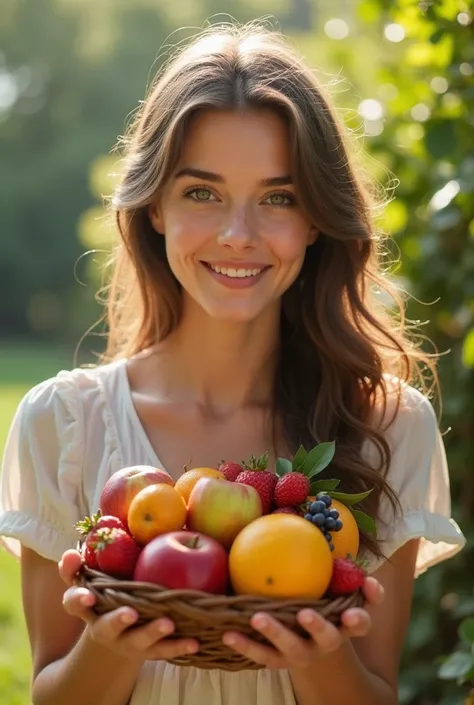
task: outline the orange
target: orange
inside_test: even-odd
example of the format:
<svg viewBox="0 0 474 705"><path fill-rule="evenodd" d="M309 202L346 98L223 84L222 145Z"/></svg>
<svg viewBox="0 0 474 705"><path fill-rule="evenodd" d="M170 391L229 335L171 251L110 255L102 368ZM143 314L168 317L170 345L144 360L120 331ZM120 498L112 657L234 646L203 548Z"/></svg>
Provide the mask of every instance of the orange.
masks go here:
<svg viewBox="0 0 474 705"><path fill-rule="evenodd" d="M332 576L333 560L329 546L321 531L302 517L289 514L271 514L260 517L249 524L236 536L229 555L229 568L232 585L237 594L259 595L275 598L321 598L327 590Z"/></svg>
<svg viewBox="0 0 474 705"><path fill-rule="evenodd" d="M355 559L359 549L359 529L356 521L352 513L348 507L337 500L333 498L331 508L339 511L339 517L343 524L342 529L338 532L331 532L333 546L334 544L333 558L346 558L349 553Z"/></svg>
<svg viewBox="0 0 474 705"><path fill-rule="evenodd" d="M192 490L200 478L206 477L216 479L225 479L223 473L213 468L201 467L203 468L195 468L185 471L175 483L175 488L181 495L187 504Z"/></svg>
<svg viewBox="0 0 474 705"><path fill-rule="evenodd" d="M187 510L184 500L174 487L163 483L150 485L139 492L132 501L129 508L127 520L131 534L138 544L145 545L158 535L183 529L186 519Z"/></svg>

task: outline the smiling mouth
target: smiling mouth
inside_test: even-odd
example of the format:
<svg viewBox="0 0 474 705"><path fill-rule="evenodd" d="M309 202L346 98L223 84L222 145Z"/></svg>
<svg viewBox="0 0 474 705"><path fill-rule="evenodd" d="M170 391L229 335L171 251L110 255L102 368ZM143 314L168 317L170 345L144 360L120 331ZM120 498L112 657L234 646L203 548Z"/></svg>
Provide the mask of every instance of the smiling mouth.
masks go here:
<svg viewBox="0 0 474 705"><path fill-rule="evenodd" d="M204 265L213 271L219 274L226 276L230 278L249 278L254 277L258 275L270 267L266 266L257 268L238 268L222 267L205 262L203 262Z"/></svg>

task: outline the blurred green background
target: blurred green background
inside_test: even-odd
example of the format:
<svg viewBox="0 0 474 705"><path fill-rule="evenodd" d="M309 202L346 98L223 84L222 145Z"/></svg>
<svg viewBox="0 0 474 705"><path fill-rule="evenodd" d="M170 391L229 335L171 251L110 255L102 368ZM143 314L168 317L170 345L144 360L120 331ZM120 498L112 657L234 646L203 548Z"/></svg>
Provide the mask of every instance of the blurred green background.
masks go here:
<svg viewBox="0 0 474 705"><path fill-rule="evenodd" d="M3 0L0 15L0 352L0 451L17 403L28 388L62 368L93 361L103 342L97 335L87 334L77 351L78 342L102 312L94 296L100 284L101 267L114 234L104 219L102 196L110 193L119 157L111 151L143 94L166 48L209 21L229 20L222 12L243 22L270 14L326 82L330 82L340 114L350 128L362 163L393 196L379 223L393 237L389 249L401 261L393 272L408 293L408 318L423 324L422 331L443 355L439 366L443 393L442 425L451 468L454 513L468 537L468 548L457 557L433 569L417 581L413 615L404 652L400 685L400 703L422 705L457 705L470 702L469 693L474 675L474 594L473 590L474 426L474 42L472 1L356 0L176 0ZM19 572L16 562L0 548L0 702L10 705L29 704L30 655L21 608Z"/></svg>

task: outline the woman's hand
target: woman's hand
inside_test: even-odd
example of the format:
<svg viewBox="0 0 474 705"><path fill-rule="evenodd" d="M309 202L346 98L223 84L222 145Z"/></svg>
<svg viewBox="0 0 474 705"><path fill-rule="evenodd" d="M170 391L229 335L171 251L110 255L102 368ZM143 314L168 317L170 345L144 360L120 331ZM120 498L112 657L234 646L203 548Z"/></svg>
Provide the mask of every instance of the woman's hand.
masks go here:
<svg viewBox="0 0 474 705"><path fill-rule="evenodd" d="M64 594L63 605L66 612L71 616L82 619L87 625L90 637L98 643L109 648L126 659L138 661L151 660L166 660L199 651L199 643L193 639L184 639L174 640L165 638L172 634L175 627L172 621L166 618L161 618L145 625L131 629L130 628L138 619L138 613L131 607L122 607L99 617L91 609L95 602L94 594L86 589L74 585L74 577L81 565L82 561L80 554L73 549L64 553L59 564L59 572L63 580L69 587Z"/></svg>
<svg viewBox="0 0 474 705"><path fill-rule="evenodd" d="M282 625L279 621L264 613L256 613L251 620L252 627L263 635L272 643L274 647L261 645L237 632L227 632L222 639L225 644L253 661L272 669L298 669L310 667L317 659L338 649L346 639L365 636L371 628L371 619L369 614L364 608L350 608L341 615L342 627L337 628L314 611L309 609L302 610L297 616L298 621L311 637L311 640L304 640ZM363 591L368 604L380 604L383 599L383 589L380 583L372 577L367 577L364 584Z"/></svg>

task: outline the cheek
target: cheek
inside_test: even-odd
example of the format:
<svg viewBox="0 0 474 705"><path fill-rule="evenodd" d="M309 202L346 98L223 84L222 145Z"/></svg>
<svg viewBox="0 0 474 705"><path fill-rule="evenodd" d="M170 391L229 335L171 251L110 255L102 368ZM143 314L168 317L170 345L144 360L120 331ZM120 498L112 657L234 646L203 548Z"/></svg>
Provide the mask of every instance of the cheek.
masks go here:
<svg viewBox="0 0 474 705"><path fill-rule="evenodd" d="M282 262L292 263L296 261L302 261L305 255L308 242L308 233L309 227L298 222L291 224L286 223L280 227L275 226L272 231L267 231L267 242L274 254L276 258Z"/></svg>
<svg viewBox="0 0 474 705"><path fill-rule="evenodd" d="M209 231L201 221L185 213L181 213L172 218L172 214L166 219L165 224L166 250L170 259L181 258L185 258L192 255L204 244Z"/></svg>

